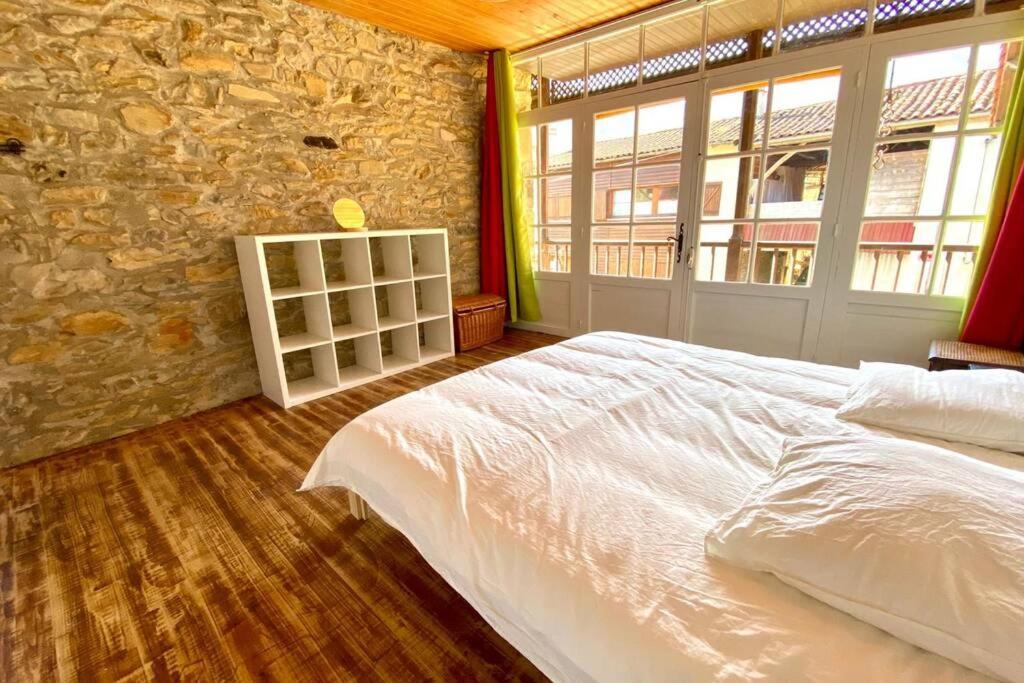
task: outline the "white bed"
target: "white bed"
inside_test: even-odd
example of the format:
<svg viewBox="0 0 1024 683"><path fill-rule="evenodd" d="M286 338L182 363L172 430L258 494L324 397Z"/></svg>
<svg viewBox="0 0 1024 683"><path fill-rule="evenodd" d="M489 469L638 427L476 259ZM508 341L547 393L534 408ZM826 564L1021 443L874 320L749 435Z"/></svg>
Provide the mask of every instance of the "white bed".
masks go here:
<svg viewBox="0 0 1024 683"><path fill-rule="evenodd" d="M832 681L970 681L987 679L948 660L916 648L802 594L768 575L741 570L706 558L702 540L717 518L736 506L779 457L785 436L865 432L834 417L854 370L748 355L613 332L580 337L481 368L391 401L357 418L331 439L309 473L302 487L348 486L413 543L426 560L514 646L555 681L709 681L713 680ZM997 452L967 446L956 449L977 457L1002 458Z"/></svg>

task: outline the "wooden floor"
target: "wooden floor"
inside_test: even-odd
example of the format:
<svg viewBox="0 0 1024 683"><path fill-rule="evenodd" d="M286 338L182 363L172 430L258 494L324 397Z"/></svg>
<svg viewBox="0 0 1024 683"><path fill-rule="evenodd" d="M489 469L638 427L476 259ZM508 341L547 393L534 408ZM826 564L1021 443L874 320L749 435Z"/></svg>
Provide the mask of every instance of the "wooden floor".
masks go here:
<svg viewBox="0 0 1024 683"><path fill-rule="evenodd" d="M502 342L284 412L260 396L114 440L0 472L0 582L3 616L0 626L0 681L66 680L446 680L545 680L541 674L488 626L427 564L403 537L373 516L363 524L348 516L347 495L340 488L299 494L295 490L327 439L345 423L371 407L415 389L484 364L558 341L553 336L513 331Z"/></svg>

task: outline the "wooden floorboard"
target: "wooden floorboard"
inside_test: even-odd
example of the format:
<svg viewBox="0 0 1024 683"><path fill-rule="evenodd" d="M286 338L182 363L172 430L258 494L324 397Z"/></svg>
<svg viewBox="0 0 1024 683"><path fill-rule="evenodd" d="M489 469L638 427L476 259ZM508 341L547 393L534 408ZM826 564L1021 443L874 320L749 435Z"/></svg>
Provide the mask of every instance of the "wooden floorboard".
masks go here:
<svg viewBox="0 0 1024 683"><path fill-rule="evenodd" d="M554 336L511 330L501 342L286 411L258 396L143 431L0 472L0 680L296 680L300 681L545 680L542 674L492 630L476 612L435 573L400 534L373 516L361 524L348 515L347 494L338 488L299 494L295 490L328 438L351 419L380 403L462 372L558 341Z"/></svg>

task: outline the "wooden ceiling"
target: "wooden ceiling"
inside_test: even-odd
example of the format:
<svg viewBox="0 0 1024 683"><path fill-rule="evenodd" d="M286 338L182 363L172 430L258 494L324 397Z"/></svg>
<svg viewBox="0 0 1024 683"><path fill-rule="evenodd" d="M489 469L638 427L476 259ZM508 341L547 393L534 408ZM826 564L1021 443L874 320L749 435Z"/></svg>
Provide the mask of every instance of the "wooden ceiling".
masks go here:
<svg viewBox="0 0 1024 683"><path fill-rule="evenodd" d="M517 51L661 4L666 0L299 0L306 4L329 10L464 51L477 52L504 47L512 51Z"/></svg>

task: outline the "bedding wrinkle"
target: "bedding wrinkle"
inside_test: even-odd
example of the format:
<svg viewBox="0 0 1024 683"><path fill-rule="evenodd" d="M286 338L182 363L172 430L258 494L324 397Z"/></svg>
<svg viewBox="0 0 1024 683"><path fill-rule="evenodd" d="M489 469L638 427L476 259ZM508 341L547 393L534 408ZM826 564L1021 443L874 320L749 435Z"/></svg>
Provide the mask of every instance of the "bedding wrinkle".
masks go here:
<svg viewBox="0 0 1024 683"><path fill-rule="evenodd" d="M500 361L401 397L361 415L330 440L303 486L352 485L387 521L408 537L427 561L505 637L555 681L858 681L972 681L970 672L866 626L778 582L706 558L703 538L716 519L740 502L775 466L784 438L795 435L868 432L868 428L834 419L854 374L852 370L754 356L620 333L595 333Z"/></svg>

